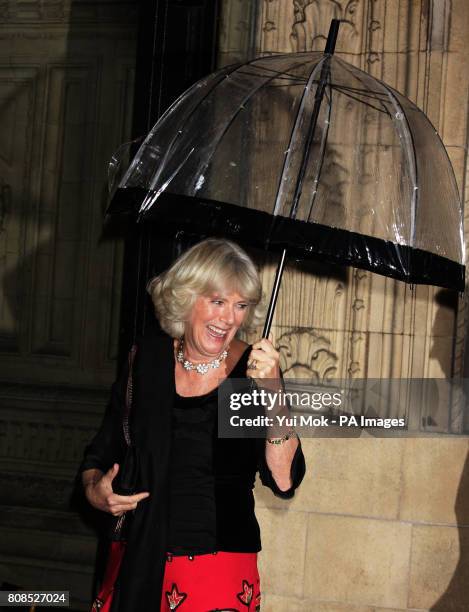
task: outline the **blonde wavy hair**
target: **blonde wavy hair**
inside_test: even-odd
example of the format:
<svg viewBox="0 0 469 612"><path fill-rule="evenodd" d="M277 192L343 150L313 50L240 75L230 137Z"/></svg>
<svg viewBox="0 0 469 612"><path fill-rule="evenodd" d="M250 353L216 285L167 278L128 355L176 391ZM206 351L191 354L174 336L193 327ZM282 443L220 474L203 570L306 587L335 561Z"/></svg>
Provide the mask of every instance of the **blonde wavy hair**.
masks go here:
<svg viewBox="0 0 469 612"><path fill-rule="evenodd" d="M263 309L261 305L262 289L260 278L255 264L243 249L233 242L222 239L206 239L185 252L163 273L150 280L147 286L147 290L151 297L157 317L163 330L174 338L181 338L184 334L185 323L197 297L217 293L239 293L249 304L247 314L240 329L253 330L263 319Z"/></svg>

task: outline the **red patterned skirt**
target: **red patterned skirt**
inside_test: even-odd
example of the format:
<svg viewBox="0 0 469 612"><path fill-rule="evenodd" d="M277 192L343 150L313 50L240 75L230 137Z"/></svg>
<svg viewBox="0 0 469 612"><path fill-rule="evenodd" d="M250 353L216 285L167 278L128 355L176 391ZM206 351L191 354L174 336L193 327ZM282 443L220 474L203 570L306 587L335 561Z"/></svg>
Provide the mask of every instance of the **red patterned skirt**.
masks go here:
<svg viewBox="0 0 469 612"><path fill-rule="evenodd" d="M161 612L167 612L175 610L180 612L255 612L260 610L260 584L257 566L257 553L246 553L218 552L216 553L191 556L175 556L168 554L165 569L163 584L161 604Z"/></svg>

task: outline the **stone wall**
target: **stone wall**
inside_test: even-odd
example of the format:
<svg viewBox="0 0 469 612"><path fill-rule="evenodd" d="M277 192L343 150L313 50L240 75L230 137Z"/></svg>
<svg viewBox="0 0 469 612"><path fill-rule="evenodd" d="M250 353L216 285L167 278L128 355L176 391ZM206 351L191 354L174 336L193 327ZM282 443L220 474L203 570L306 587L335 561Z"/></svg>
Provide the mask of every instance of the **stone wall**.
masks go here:
<svg viewBox="0 0 469 612"><path fill-rule="evenodd" d="M469 610L469 498L466 436L437 435L400 439L377 439L365 435L358 439L308 439L303 442L309 473L295 499L285 504L258 486L257 505L265 545L261 558L264 610L275 612L306 610L313 612L393 612L408 610L458 611ZM256 48L249 48L245 25L250 16L245 2L227 2L232 21L224 23L221 58L240 58L261 53L323 50L331 18L343 19L336 52L343 58L393 86L414 101L430 118L443 140L453 164L461 195L466 198L469 49L469 5L463 0L271 0L257 3L257 13L250 23L256 34ZM430 287L410 288L402 283L349 268L342 279L313 270L288 269L285 279L274 324L274 340L284 348L283 367L293 375L322 377L327 371L337 378L442 378L464 374L465 300ZM263 271L266 290L272 282L274 263L270 262ZM448 412L447 402L440 400L440 410Z"/></svg>

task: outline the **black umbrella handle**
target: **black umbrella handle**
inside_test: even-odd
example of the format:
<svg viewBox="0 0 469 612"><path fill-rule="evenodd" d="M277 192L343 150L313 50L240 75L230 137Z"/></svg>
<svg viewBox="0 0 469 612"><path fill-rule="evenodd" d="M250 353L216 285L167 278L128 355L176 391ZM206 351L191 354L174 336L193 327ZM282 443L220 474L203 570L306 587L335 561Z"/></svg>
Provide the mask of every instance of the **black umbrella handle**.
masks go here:
<svg viewBox="0 0 469 612"><path fill-rule="evenodd" d="M267 313L263 332L262 337L264 338L268 338L270 332L277 300L286 259L287 250L285 247L282 252L281 257L278 263L273 287L272 291L269 305Z"/></svg>

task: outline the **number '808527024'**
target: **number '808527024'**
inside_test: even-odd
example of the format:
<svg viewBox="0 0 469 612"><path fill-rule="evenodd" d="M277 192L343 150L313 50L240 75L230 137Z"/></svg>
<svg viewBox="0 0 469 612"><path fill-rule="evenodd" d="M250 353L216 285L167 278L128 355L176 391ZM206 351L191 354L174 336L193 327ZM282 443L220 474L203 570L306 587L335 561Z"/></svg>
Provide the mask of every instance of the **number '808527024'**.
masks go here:
<svg viewBox="0 0 469 612"><path fill-rule="evenodd" d="M47 604L48 606L65 607L69 607L69 591L4 591L0 591L0 606L21 606L25 604Z"/></svg>

